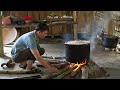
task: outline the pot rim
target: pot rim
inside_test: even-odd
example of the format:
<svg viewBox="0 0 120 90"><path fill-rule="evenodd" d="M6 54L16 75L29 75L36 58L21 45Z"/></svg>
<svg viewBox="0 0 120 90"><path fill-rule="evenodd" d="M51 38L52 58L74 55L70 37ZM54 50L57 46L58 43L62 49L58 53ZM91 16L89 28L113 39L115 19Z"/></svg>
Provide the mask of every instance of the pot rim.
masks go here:
<svg viewBox="0 0 120 90"><path fill-rule="evenodd" d="M117 36L105 34L105 35L102 36L102 38L119 38Z"/></svg>
<svg viewBox="0 0 120 90"><path fill-rule="evenodd" d="M68 45L83 45L90 44L90 41L88 40L70 40L72 41L67 41L63 44Z"/></svg>

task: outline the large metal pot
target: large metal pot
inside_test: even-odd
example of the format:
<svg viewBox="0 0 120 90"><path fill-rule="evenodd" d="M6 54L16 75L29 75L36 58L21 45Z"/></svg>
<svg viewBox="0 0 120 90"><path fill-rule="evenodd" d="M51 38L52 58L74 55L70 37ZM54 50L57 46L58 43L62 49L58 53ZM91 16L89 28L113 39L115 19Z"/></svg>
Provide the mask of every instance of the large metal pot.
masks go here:
<svg viewBox="0 0 120 90"><path fill-rule="evenodd" d="M84 40L73 40L71 41L65 42L65 55L66 61L73 63L80 63L85 60L89 60L90 58L90 41Z"/></svg>
<svg viewBox="0 0 120 90"><path fill-rule="evenodd" d="M106 48L116 48L118 41L118 37L117 36L109 35L103 35L102 38L102 46Z"/></svg>

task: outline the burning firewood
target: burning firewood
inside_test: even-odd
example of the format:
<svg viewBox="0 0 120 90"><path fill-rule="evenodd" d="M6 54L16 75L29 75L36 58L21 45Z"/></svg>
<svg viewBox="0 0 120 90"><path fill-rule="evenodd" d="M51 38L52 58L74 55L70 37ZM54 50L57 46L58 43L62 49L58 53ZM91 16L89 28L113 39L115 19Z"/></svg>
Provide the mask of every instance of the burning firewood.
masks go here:
<svg viewBox="0 0 120 90"><path fill-rule="evenodd" d="M81 75L80 77L82 70L81 72L81 68L82 68L84 64L86 64L86 62L84 63L76 64L75 63L76 68L73 68L75 69L71 71L70 75L68 75L64 78L66 79L70 79L81 78Z"/></svg>
<svg viewBox="0 0 120 90"><path fill-rule="evenodd" d="M80 71L84 64L85 66L86 62L86 61L79 64L74 64L78 67L74 69L71 74L71 77L75 77L79 71Z"/></svg>
<svg viewBox="0 0 120 90"><path fill-rule="evenodd" d="M70 66L68 70L62 73L58 76L53 79L62 79L67 75L73 71L77 66L75 65L71 66Z"/></svg>
<svg viewBox="0 0 120 90"><path fill-rule="evenodd" d="M64 68L59 70L61 71L57 72L59 73L55 73L48 75L47 75L41 78L44 79L53 79L58 76L64 73L64 72L68 72L69 70L73 65L69 65Z"/></svg>
<svg viewBox="0 0 120 90"><path fill-rule="evenodd" d="M43 79L66 79L66 78L72 78L77 76L78 79L78 76L80 76L81 73L80 73L81 72L81 69L83 65L86 64L86 62L80 63L80 64L71 63L69 64L68 63L64 65L63 63L63 66L66 66L66 67L63 68L63 69L60 69L60 71L58 73L51 74L44 77L43 77ZM55 64L56 66L59 65L58 63L57 65ZM68 65L67 64L68 64ZM66 65L67 65L67 66Z"/></svg>
<svg viewBox="0 0 120 90"><path fill-rule="evenodd" d="M79 66L73 70L70 76L73 77L75 77L82 67L83 66Z"/></svg>

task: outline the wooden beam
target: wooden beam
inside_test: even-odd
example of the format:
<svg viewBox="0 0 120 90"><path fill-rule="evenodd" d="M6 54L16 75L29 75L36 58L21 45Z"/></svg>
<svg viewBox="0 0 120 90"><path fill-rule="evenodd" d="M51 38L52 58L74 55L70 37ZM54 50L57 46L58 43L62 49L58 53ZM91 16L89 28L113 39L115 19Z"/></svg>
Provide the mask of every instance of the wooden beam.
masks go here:
<svg viewBox="0 0 120 90"><path fill-rule="evenodd" d="M74 31L74 38L76 41L77 37L77 24L75 24L73 25ZM77 11L73 11L73 16L74 22L77 22Z"/></svg>
<svg viewBox="0 0 120 90"><path fill-rule="evenodd" d="M2 31L2 21L1 10L0 13L0 56L1 58L4 54L3 48L3 44Z"/></svg>

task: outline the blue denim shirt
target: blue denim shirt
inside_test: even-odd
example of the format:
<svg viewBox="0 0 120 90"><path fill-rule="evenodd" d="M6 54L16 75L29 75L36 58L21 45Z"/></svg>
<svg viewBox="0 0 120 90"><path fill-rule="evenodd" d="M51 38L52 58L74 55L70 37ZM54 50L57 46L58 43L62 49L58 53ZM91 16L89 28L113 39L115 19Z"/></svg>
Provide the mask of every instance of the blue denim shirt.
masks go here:
<svg viewBox="0 0 120 90"><path fill-rule="evenodd" d="M35 30L32 31L27 33L26 33L19 37L16 41L12 47L11 54L11 55L13 58L17 57L19 53L28 48L32 49L37 50L37 44L39 44L39 40L36 35L35 32Z"/></svg>

